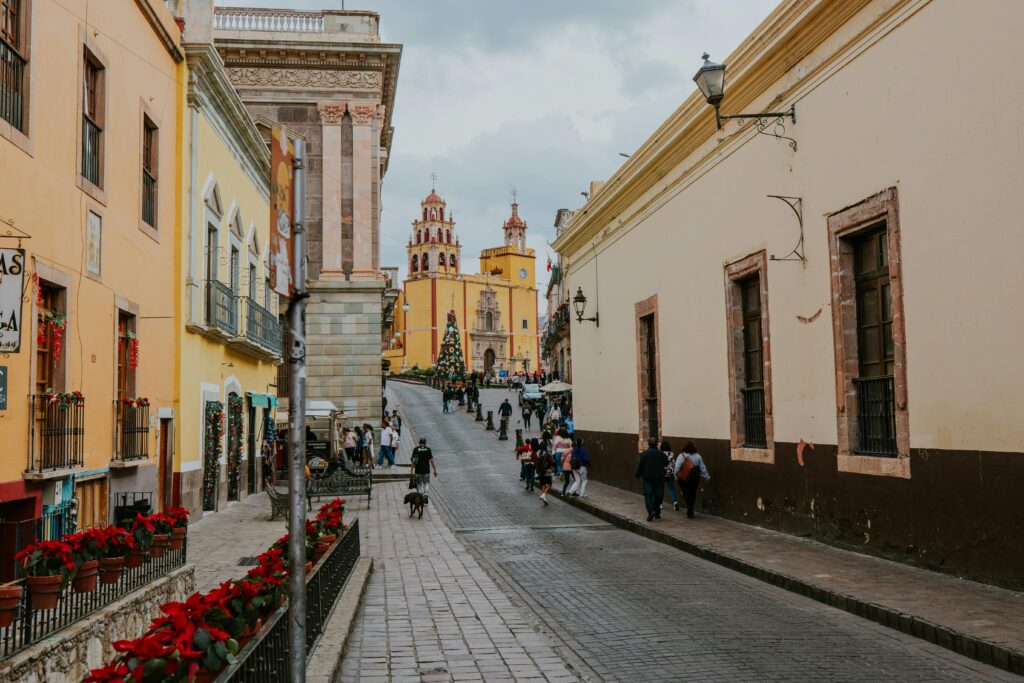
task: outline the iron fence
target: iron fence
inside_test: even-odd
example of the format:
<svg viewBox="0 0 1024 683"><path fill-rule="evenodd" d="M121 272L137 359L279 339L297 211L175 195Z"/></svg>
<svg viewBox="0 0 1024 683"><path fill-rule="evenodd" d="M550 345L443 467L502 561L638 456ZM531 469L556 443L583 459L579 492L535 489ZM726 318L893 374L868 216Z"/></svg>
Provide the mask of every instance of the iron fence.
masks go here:
<svg viewBox="0 0 1024 683"><path fill-rule="evenodd" d="M65 534L72 533L77 529L72 504L70 502L50 508L42 516L25 520L11 521L0 521L0 583L8 582L23 576L23 571L14 558L20 550L32 543L44 540L57 540Z"/></svg>
<svg viewBox="0 0 1024 683"><path fill-rule="evenodd" d="M143 181L142 192L142 218L144 222L150 226L155 227L156 223L157 187L157 181L147 170L143 169L142 176Z"/></svg>
<svg viewBox="0 0 1024 683"><path fill-rule="evenodd" d="M894 378L890 375L881 377L857 378L853 380L857 398L858 445L857 452L861 454L885 456L894 456L898 453L896 441Z"/></svg>
<svg viewBox="0 0 1024 683"><path fill-rule="evenodd" d="M54 399L53 395L43 394L29 396L34 419L30 421L30 437L29 462L26 471L39 473L49 470L82 466L84 449L84 399L70 405Z"/></svg>
<svg viewBox="0 0 1024 683"><path fill-rule="evenodd" d="M25 69L26 62L9 43L0 38L0 116L18 130L24 132Z"/></svg>
<svg viewBox="0 0 1024 683"><path fill-rule="evenodd" d="M82 176L98 187L100 186L100 163L102 140L102 129L98 126L85 115L83 115L82 160Z"/></svg>
<svg viewBox="0 0 1024 683"><path fill-rule="evenodd" d="M246 337L278 355L282 353L282 331L280 323L275 315L252 299L247 297L246 302L247 312Z"/></svg>
<svg viewBox="0 0 1024 683"><path fill-rule="evenodd" d="M238 324L237 299L233 290L227 285L217 280L209 280L206 285L207 291L207 305L206 309L208 326L216 327L232 335L237 334Z"/></svg>
<svg viewBox="0 0 1024 683"><path fill-rule="evenodd" d="M767 449L765 414L766 416L764 389L763 387L755 387L741 389L743 408L744 430L744 447Z"/></svg>
<svg viewBox="0 0 1024 683"><path fill-rule="evenodd" d="M135 405L122 401L115 401L115 408L117 416L116 450L114 460L121 461L143 460L149 457L148 449L149 443L149 417L150 409L148 405Z"/></svg>
<svg viewBox="0 0 1024 683"><path fill-rule="evenodd" d="M358 521L356 519L306 578L306 656L307 662L342 591L360 556L360 539ZM278 683L289 679L288 600L267 621L253 640L237 656L238 662L228 667L215 679L215 683Z"/></svg>
<svg viewBox="0 0 1024 683"><path fill-rule="evenodd" d="M24 579L18 581L24 588L13 623L5 628L0 628L0 660L6 659L18 652L82 619L96 611L184 565L186 561L187 535L183 547L178 550L168 549L161 558L147 557L142 566L135 568L124 568L118 582L111 584L98 584L94 591L87 593L76 593L69 584L62 590L57 607L47 610L33 610L31 597Z"/></svg>

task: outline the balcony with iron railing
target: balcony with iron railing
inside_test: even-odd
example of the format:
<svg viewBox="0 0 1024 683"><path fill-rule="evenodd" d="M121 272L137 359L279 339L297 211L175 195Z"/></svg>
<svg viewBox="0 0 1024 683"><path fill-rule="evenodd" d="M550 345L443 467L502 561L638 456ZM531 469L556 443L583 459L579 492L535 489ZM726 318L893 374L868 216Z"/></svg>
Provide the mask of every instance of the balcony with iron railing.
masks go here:
<svg viewBox="0 0 1024 683"><path fill-rule="evenodd" d="M84 463L84 436L85 432L84 399L80 394L48 393L29 397L32 416L30 420L29 459L23 478L35 480L54 478L64 476L68 470L82 467Z"/></svg>
<svg viewBox="0 0 1024 683"><path fill-rule="evenodd" d="M128 398L115 401L115 413L116 417L115 434L115 450L110 467L126 467L138 465L140 461L148 461L149 453L149 432L150 408L149 404Z"/></svg>
<svg viewBox="0 0 1024 683"><path fill-rule="evenodd" d="M148 225L152 227L156 227L157 204L157 180L145 168L142 173L142 220Z"/></svg>
<svg viewBox="0 0 1024 683"><path fill-rule="evenodd" d="M228 336L235 336L238 332L238 305L235 293L230 286L217 280L207 280L206 285L206 315L205 322L207 327L221 332Z"/></svg>
<svg viewBox="0 0 1024 683"><path fill-rule="evenodd" d="M280 356L282 352L282 331L280 323L275 315L252 299L246 297L246 323L245 338L261 347L276 356Z"/></svg>
<svg viewBox="0 0 1024 683"><path fill-rule="evenodd" d="M856 452L863 455L894 456L898 454L896 435L895 386L893 376L881 376L879 377L856 378L853 380L857 401L857 417L858 435Z"/></svg>
<svg viewBox="0 0 1024 683"><path fill-rule="evenodd" d="M24 132L25 94L25 80L26 62L10 44L0 38L0 118L6 121L19 131Z"/></svg>

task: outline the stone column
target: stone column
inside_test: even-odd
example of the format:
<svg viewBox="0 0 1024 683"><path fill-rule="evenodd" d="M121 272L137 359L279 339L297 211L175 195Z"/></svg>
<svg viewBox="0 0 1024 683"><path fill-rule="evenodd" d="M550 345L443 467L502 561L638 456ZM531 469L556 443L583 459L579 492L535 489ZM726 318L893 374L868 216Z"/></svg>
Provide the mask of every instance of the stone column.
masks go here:
<svg viewBox="0 0 1024 683"><path fill-rule="evenodd" d="M342 264L342 226L345 219L342 215L342 137L341 128L346 110L345 103L319 103L318 107L322 128L322 267L320 279L329 280L345 280Z"/></svg>
<svg viewBox="0 0 1024 683"><path fill-rule="evenodd" d="M370 104L350 104L349 108L352 124L353 148L353 176L352 180L353 198L353 258L351 279L356 280L378 279L378 274L374 266L374 211L376 203L373 196L375 171L373 156L374 139L372 124L378 106Z"/></svg>

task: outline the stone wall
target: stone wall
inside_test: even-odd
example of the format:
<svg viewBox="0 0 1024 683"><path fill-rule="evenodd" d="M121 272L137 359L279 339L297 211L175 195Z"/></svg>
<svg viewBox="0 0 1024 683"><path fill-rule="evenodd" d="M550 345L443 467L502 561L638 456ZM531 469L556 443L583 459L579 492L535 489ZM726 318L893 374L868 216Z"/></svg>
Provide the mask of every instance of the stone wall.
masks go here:
<svg viewBox="0 0 1024 683"><path fill-rule="evenodd" d="M0 663L0 679L7 683L77 683L87 676L90 670L108 662L115 654L111 645L114 641L139 637L154 617L159 616L159 606L170 601L183 601L194 592L194 566L190 564L178 569L16 655L10 659Z"/></svg>

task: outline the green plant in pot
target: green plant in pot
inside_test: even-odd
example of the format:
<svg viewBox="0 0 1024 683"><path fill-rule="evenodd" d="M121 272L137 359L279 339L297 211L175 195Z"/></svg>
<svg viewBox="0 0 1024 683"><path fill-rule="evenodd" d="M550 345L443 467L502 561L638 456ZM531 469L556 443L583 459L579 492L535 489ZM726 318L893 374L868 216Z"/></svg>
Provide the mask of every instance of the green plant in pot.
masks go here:
<svg viewBox="0 0 1024 683"><path fill-rule="evenodd" d="M180 507L172 507L165 510L164 514L171 522L171 532L170 549L175 550L179 550L183 547L188 525L188 520L189 514L187 509Z"/></svg>
<svg viewBox="0 0 1024 683"><path fill-rule="evenodd" d="M101 529L88 529L82 532L68 536L64 539L72 548L75 559L76 570L72 582L72 588L75 592L86 593L94 591L97 585L99 566L99 559L102 553L102 548L106 541L105 535Z"/></svg>
<svg viewBox="0 0 1024 683"><path fill-rule="evenodd" d="M140 567L151 548L156 527L150 517L141 514L136 516L129 531L133 543L133 547L126 558L124 566L130 569Z"/></svg>
<svg viewBox="0 0 1024 683"><path fill-rule="evenodd" d="M103 542L101 546L100 565L100 583L105 584L114 584L119 580L127 557L134 547L134 542L130 533L125 529L118 527L109 527L98 530L103 536Z"/></svg>
<svg viewBox="0 0 1024 683"><path fill-rule="evenodd" d="M172 519L163 513L159 513L150 516L154 529L153 541L150 550L152 558L158 558L163 556L170 545L171 534L173 529L174 523Z"/></svg>
<svg viewBox="0 0 1024 683"><path fill-rule="evenodd" d="M32 602L32 606L34 610L51 609L57 606L61 590L75 575L76 567L76 558L71 544L60 541L41 541L29 545L16 555L15 559L22 563Z"/></svg>

